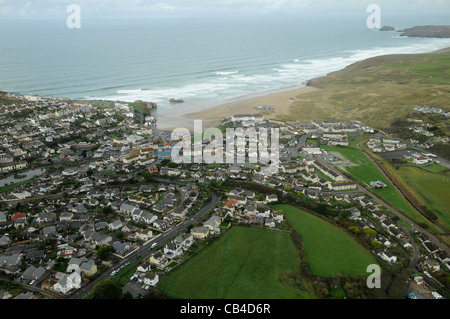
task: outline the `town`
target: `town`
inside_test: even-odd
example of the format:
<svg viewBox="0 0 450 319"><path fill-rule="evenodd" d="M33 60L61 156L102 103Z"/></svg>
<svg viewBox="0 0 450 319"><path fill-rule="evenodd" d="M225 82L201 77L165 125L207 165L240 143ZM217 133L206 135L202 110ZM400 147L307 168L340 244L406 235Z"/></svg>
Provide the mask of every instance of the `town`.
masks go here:
<svg viewBox="0 0 450 319"><path fill-rule="evenodd" d="M285 123L250 114L235 115L225 121L218 129L225 134L227 128L279 129L279 159L277 170L269 175L263 173L265 164L257 163L174 163L171 152L179 141L167 131L156 129L157 118L130 103L105 101L73 101L62 98L45 98L29 95L8 94L3 98L11 100L0 107L0 299L80 299L94 296L99 285L113 282L121 288L120 294L133 298L145 298L157 294L159 285L175 270L182 270L183 264L236 225L287 231L289 223L279 204L296 204L328 219L353 236L387 269L411 269L412 274L408 279L408 297L413 298L443 298L449 291L450 258L448 246L430 228L434 226L408 214L382 193L395 189L395 180L376 178L363 181L344 168L363 164L360 160L345 155L349 147L368 161L365 154L377 154L381 157L416 166L450 168L449 160L421 149L414 139L405 140L376 130L359 121L313 121L305 123ZM210 143L203 140L203 147Z"/></svg>

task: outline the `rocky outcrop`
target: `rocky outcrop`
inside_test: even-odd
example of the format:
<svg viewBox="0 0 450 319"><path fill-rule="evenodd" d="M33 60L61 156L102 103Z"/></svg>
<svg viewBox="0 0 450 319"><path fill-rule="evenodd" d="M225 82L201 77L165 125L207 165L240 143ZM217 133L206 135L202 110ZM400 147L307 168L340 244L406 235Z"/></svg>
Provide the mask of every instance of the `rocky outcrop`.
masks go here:
<svg viewBox="0 0 450 319"><path fill-rule="evenodd" d="M401 36L413 37L434 38L450 38L450 26L438 26L431 25L427 26L416 26L412 28L405 29Z"/></svg>
<svg viewBox="0 0 450 319"><path fill-rule="evenodd" d="M176 99L172 98L168 101L171 103L182 103L185 101L182 99Z"/></svg>
<svg viewBox="0 0 450 319"><path fill-rule="evenodd" d="M384 26L378 31L395 31L395 28L391 26Z"/></svg>

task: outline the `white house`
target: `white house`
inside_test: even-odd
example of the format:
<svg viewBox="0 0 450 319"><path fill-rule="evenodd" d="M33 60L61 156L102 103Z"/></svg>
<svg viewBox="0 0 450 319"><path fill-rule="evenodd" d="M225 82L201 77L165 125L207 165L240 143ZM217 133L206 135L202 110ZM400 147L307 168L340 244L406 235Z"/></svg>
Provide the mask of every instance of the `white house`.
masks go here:
<svg viewBox="0 0 450 319"><path fill-rule="evenodd" d="M59 279L57 283L53 285L53 289L58 292L65 294L71 290L74 289L79 289L81 286L81 277L79 273L78 272L74 272L70 274L69 275L60 273L57 274L57 277L59 277Z"/></svg>

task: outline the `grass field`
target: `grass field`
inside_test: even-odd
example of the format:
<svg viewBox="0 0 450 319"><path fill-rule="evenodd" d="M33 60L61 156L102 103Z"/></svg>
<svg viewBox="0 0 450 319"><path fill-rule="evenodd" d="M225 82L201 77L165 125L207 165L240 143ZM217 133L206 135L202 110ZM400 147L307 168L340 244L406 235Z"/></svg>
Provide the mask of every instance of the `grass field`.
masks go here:
<svg viewBox="0 0 450 319"><path fill-rule="evenodd" d="M325 277L333 277L340 274L345 275L367 275L367 266L371 264L376 264L376 260L374 256L349 235L321 218L315 216L290 205L277 205L276 209L282 209L286 219L290 222L301 237L308 264L314 274Z"/></svg>
<svg viewBox="0 0 450 319"><path fill-rule="evenodd" d="M438 233L438 232L427 219L411 207L411 206L387 179L383 174L376 166L364 153L359 150L351 148L343 147L322 145L321 148L327 151L336 152L340 153L355 165L346 166L345 169L352 177L362 185L370 187L370 181L381 181L389 187L382 189L370 189L373 193L390 204L409 217L417 222L422 222L428 224L431 232Z"/></svg>
<svg viewBox="0 0 450 319"><path fill-rule="evenodd" d="M178 298L197 299L201 298L210 299L279 299L314 298L307 290L289 286L280 280L280 276L287 273L300 272L300 263L297 251L289 233L261 228L238 226L234 226L221 237L179 266L162 279L158 287L161 291Z"/></svg>
<svg viewBox="0 0 450 319"><path fill-rule="evenodd" d="M400 177L403 185L409 191L410 191L417 201L417 206L425 206L436 214L440 218L436 221L443 226L450 230L450 216L449 212L450 204L450 172L441 173L433 172L413 166L407 165L401 165L398 170L391 167L391 172Z"/></svg>

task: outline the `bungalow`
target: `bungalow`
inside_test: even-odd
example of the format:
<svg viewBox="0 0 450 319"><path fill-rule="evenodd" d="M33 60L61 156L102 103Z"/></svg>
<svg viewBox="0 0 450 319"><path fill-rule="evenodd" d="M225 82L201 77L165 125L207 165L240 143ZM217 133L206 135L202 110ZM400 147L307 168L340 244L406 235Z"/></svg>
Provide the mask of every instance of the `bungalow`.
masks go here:
<svg viewBox="0 0 450 319"><path fill-rule="evenodd" d="M209 233L209 228L205 227L195 227L191 229L191 234L192 234L194 238L204 240L202 239L206 239Z"/></svg>
<svg viewBox="0 0 450 319"><path fill-rule="evenodd" d="M423 243L423 245L428 252L432 254L433 254L439 251L439 248L432 243L430 242L427 242Z"/></svg>
<svg viewBox="0 0 450 319"><path fill-rule="evenodd" d="M278 198L276 194L272 194L270 195L266 195L266 201L269 202L274 202L278 201Z"/></svg>
<svg viewBox="0 0 450 319"><path fill-rule="evenodd" d="M380 256L380 258L391 264L396 263L397 259L397 257L390 252L388 251L384 251L379 253L378 252L378 256Z"/></svg>

